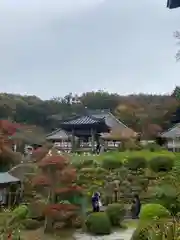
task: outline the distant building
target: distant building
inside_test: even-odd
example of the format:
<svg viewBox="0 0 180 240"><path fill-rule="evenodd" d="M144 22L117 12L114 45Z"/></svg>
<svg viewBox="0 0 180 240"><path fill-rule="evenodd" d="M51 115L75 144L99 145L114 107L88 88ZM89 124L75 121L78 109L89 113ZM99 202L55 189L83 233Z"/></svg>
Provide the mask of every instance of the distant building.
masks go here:
<svg viewBox="0 0 180 240"><path fill-rule="evenodd" d="M118 130L118 132L124 132L124 129L134 131L129 128L123 123L119 120L108 110L87 110L86 114L74 117L68 120L59 120L60 128L53 132L47 135L47 140L54 142L56 146L63 148L72 148L72 138L75 137L77 141L76 140L77 147L83 148L92 148L94 149L102 133L107 133L114 129ZM115 145L112 139L112 146L116 146Z"/></svg>
<svg viewBox="0 0 180 240"><path fill-rule="evenodd" d="M167 142L166 145L168 149L173 151L175 152L179 152L180 150L180 123L176 124L174 126L163 133L162 132L161 137L166 139Z"/></svg>

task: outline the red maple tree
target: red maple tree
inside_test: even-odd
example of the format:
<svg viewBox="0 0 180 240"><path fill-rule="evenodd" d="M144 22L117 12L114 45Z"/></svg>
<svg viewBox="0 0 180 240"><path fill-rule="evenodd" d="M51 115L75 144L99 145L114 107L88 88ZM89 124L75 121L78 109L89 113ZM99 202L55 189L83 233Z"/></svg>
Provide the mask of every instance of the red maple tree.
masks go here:
<svg viewBox="0 0 180 240"><path fill-rule="evenodd" d="M77 177L75 169L71 167L69 160L65 156L56 154L54 155L44 157L40 162L39 160L38 166L40 170L40 174L39 174L31 180L33 185L37 191L42 191L42 192L46 189L48 193L47 202L48 202L44 210L45 218L46 216L45 223L45 231L52 231L54 221L58 219L65 219L65 216L73 220L72 216L77 215L77 210L81 207L71 201L72 197L76 195L77 196L82 196L83 193L82 188L76 185L76 181ZM68 204L62 201L69 200Z"/></svg>
<svg viewBox="0 0 180 240"><path fill-rule="evenodd" d="M15 164L19 163L21 156L17 153L13 152L12 147L14 143L12 139L11 138L21 126L19 124L11 122L12 121L6 120L0 120L0 170L2 171L6 171Z"/></svg>
<svg viewBox="0 0 180 240"><path fill-rule="evenodd" d="M17 129L19 129L21 126L19 124L11 122L7 120L0 120L0 149L1 151L4 146L10 146L12 145L11 136L12 136L16 133Z"/></svg>

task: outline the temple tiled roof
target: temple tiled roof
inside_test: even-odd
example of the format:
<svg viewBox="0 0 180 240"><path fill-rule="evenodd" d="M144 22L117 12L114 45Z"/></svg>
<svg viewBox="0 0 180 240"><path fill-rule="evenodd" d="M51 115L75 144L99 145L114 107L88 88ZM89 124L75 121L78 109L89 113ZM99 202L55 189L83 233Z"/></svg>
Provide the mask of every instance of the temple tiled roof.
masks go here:
<svg viewBox="0 0 180 240"><path fill-rule="evenodd" d="M109 109L99 109L93 110L87 109L86 112L86 119L86 121L88 117L87 116L90 116L91 120L93 117L93 121L95 118L96 122L98 118L99 122L101 118L102 121L104 119L107 126L111 128L119 128L123 129L128 127L121 121L114 116ZM55 116L50 116L54 119L61 121L63 123L62 117L61 115L57 115ZM81 116L77 117L78 116L74 117L63 122L70 122L72 120L74 121L75 119L79 121L80 121L79 117ZM81 121L83 120L84 121L85 119L82 119L84 116L83 117L82 115ZM83 123L79 123L81 124Z"/></svg>
<svg viewBox="0 0 180 240"><path fill-rule="evenodd" d="M57 140L62 139L63 140L67 140L71 137L70 136L65 130L61 129L58 129L53 132L47 135L46 139L49 140Z"/></svg>
<svg viewBox="0 0 180 240"><path fill-rule="evenodd" d="M180 123L176 124L176 125L169 129L165 132L161 134L161 137L165 138L176 139L174 138L179 138L180 136Z"/></svg>
<svg viewBox="0 0 180 240"><path fill-rule="evenodd" d="M77 117L73 119L65 121L60 124L65 125L85 125L96 124L101 122L106 119L104 117L100 118L97 118L93 116L90 116L86 115L88 116L83 116Z"/></svg>
<svg viewBox="0 0 180 240"><path fill-rule="evenodd" d="M118 119L111 113L109 109L98 110L98 109L96 110L88 110L88 113L92 115L93 117L100 118L104 118L105 120L106 125L109 126L109 127L114 129L115 128L122 128L120 129L128 128L125 124Z"/></svg>
<svg viewBox="0 0 180 240"><path fill-rule="evenodd" d="M20 182L20 180L18 178L14 177L7 172L3 172L5 173L0 173L0 184L5 184L6 183L7 184Z"/></svg>

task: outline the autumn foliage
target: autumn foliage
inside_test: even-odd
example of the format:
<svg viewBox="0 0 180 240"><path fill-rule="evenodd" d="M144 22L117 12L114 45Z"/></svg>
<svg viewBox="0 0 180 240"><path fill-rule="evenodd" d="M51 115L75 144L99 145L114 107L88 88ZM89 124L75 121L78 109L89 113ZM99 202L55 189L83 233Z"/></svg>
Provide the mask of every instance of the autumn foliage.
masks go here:
<svg viewBox="0 0 180 240"><path fill-rule="evenodd" d="M67 164L68 163L66 158L62 156L58 155L57 156L51 155L53 156L47 156L40 161L38 165L39 167L44 168L49 168L51 166L55 166L56 169L63 169Z"/></svg>
<svg viewBox="0 0 180 240"><path fill-rule="evenodd" d="M35 186L50 186L51 185L51 181L50 180L47 176L41 175L39 176L37 176L33 178L32 185Z"/></svg>
<svg viewBox="0 0 180 240"><path fill-rule="evenodd" d="M7 120L0 120L0 124L1 130L4 134L6 133L7 135L12 136L17 130L17 129L21 128L21 125L20 124L11 122Z"/></svg>
<svg viewBox="0 0 180 240"><path fill-rule="evenodd" d="M69 160L65 156L56 154L51 155L46 155L42 160L38 162L39 172L37 176L32 179L32 184L37 191L43 193L44 188L48 189L48 200L49 202L44 209L44 213L47 219L46 223L50 222L50 229L54 226L52 224L52 220L56 220L64 215L64 219L67 219L67 216L70 217L77 215L76 213L79 208L80 207L69 200L74 196L82 196L82 188L76 185L76 181L77 177L76 175L76 171L70 164ZM61 201L68 201L68 204ZM49 226L46 226L48 230ZM57 200L59 197L60 201Z"/></svg>
<svg viewBox="0 0 180 240"><path fill-rule="evenodd" d="M7 120L0 120L0 147L1 151L2 149L5 145L8 146L12 144L11 139L12 136L16 133L17 129L21 128L20 127L20 125L16 123L13 123Z"/></svg>
<svg viewBox="0 0 180 240"><path fill-rule="evenodd" d="M0 171L6 171L15 164L18 164L21 160L21 154L19 153L13 152L12 149L13 142L11 138L21 126L19 124L11 122L7 120L0 120Z"/></svg>
<svg viewBox="0 0 180 240"><path fill-rule="evenodd" d="M68 204L51 204L47 205L44 211L45 211L45 214L51 214L51 211L73 211L78 209L78 207L74 205Z"/></svg>

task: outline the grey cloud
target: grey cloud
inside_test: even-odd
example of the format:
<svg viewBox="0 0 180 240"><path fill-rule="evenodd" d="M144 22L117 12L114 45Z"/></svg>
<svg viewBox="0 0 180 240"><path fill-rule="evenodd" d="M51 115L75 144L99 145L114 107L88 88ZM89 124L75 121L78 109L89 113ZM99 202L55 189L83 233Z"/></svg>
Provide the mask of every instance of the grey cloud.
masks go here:
<svg viewBox="0 0 180 240"><path fill-rule="evenodd" d="M103 89L111 91L116 91L120 93L144 92L166 92L171 91L175 84L179 83L179 66L175 61L174 56L177 49L176 42L173 36L173 31L177 30L179 26L180 18L178 10L169 11L165 6L166 0L142 0L129 2L121 0L67 0L23 1L18 0L15 9L11 1L7 0L3 7L0 1L0 19L3 23L0 27L0 80L4 87L4 91L10 91L34 94L40 95L41 97L46 98L57 95L63 95L70 91L75 92L81 92L91 90Z"/></svg>

